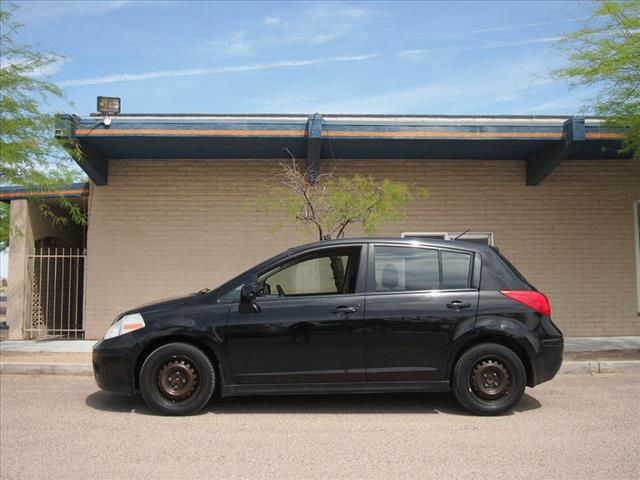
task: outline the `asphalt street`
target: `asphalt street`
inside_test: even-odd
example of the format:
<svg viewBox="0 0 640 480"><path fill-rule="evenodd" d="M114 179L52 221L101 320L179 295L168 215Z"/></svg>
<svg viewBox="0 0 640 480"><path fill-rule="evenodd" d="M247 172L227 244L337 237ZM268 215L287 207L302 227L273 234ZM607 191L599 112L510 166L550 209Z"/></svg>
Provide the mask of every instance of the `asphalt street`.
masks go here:
<svg viewBox="0 0 640 480"><path fill-rule="evenodd" d="M469 416L449 394L409 394L284 397L245 397L214 401L202 414L185 418L169 418L152 415L139 397L130 399L101 392L90 377L0 375L0 478L5 479L126 479L293 478L420 479L635 479L640 478L640 374L563 375L528 392L512 415L493 418Z"/></svg>

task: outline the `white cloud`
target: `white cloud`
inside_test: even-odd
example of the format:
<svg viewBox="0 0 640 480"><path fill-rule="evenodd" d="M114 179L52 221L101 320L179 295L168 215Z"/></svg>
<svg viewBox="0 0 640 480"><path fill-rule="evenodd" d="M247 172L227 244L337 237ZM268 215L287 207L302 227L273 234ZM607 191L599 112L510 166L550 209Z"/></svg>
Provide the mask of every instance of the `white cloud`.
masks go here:
<svg viewBox="0 0 640 480"><path fill-rule="evenodd" d="M541 60L531 60L524 64L498 64L488 63L467 68L460 68L456 76L451 78L427 79L422 84L364 95L352 95L344 97L335 94L326 97L336 99L329 101L323 100L302 102L299 98L294 105L300 111L319 111L327 113L386 113L390 114L407 113L438 113L443 112L477 114L486 109L495 112L499 105L507 105L522 101L526 96L539 94L554 81L545 74L546 64ZM286 103L280 107L286 111Z"/></svg>
<svg viewBox="0 0 640 480"><path fill-rule="evenodd" d="M250 64L209 68L184 69L180 70L168 70L137 73L129 73L109 75L93 78L66 80L57 83L62 87L71 87L106 84L122 82L151 80L153 79L198 76L255 71L277 69L302 67L307 66L341 62L358 62L377 57L377 54L366 54L364 55L327 57L311 59L286 61L262 64Z"/></svg>
<svg viewBox="0 0 640 480"><path fill-rule="evenodd" d="M305 16L308 18L323 19L329 17L338 19L342 18L342 19L346 18L355 19L365 17L367 12L364 9L356 7L344 7L339 4L327 5L329 4L320 5L316 4L311 8L306 11Z"/></svg>
<svg viewBox="0 0 640 480"><path fill-rule="evenodd" d="M327 33L315 35L314 37L310 39L312 44L322 44L336 39L344 35L345 34L337 32L333 32L331 33Z"/></svg>
<svg viewBox="0 0 640 480"><path fill-rule="evenodd" d="M213 51L218 54L230 57L243 57L256 55L255 49L246 32L242 31L237 31L232 33L228 39L224 40L216 40L207 42L204 46L204 49Z"/></svg>
<svg viewBox="0 0 640 480"><path fill-rule="evenodd" d="M585 18L581 19L572 19L566 19L553 21L532 23L517 24L472 30L451 35L447 37L449 38L462 37L470 35L486 33L506 31L520 30L524 28L531 28L569 23L575 23L589 20Z"/></svg>
<svg viewBox="0 0 640 480"><path fill-rule="evenodd" d="M348 8L344 10L343 9L342 14L348 17L355 18L360 18L365 16L366 14L365 10L364 10L360 8Z"/></svg>
<svg viewBox="0 0 640 480"><path fill-rule="evenodd" d="M131 0L105 0L101 1L79 0L59 0L55 2L41 0L19 1L18 4L20 7L19 13L20 17L31 20L40 18L45 19L53 16L58 17L84 15L96 15L118 10L125 7L143 4L148 5L155 2L135 2Z"/></svg>
<svg viewBox="0 0 640 480"><path fill-rule="evenodd" d="M23 72L24 75L31 77L47 77L58 73L65 65L69 63L69 60L63 57L54 57L50 63L39 67L33 68L32 70ZM12 65L23 65L28 68L29 61L22 59L23 60L16 59L10 60L0 59L0 67L6 68Z"/></svg>
<svg viewBox="0 0 640 480"><path fill-rule="evenodd" d="M282 23L282 18L278 15L272 15L265 17L263 21L265 25L278 25Z"/></svg>
<svg viewBox="0 0 640 480"><path fill-rule="evenodd" d="M70 62L67 58L59 57L54 61L40 68L36 69L32 72L30 76L37 77L42 77L51 76L61 71L64 66Z"/></svg>
<svg viewBox="0 0 640 480"><path fill-rule="evenodd" d="M427 53L432 52L461 51L484 50L507 48L544 43L550 43L559 41L561 37L545 37L543 38L537 38L522 40L506 41L508 42L477 43L465 45L454 45L443 47L432 47L421 49L420 48L403 50L396 53L399 57L407 59L414 60L422 56Z"/></svg>
<svg viewBox="0 0 640 480"><path fill-rule="evenodd" d="M291 18L278 15L269 15L262 20L263 24L276 27L287 27L267 31L256 29L244 39L257 49L277 47L285 45L304 43L310 43L314 45L320 45L347 37L364 24L363 20L367 15L367 11L362 8L345 6L338 4L312 4L310 8L305 8L294 17L291 13Z"/></svg>
<svg viewBox="0 0 640 480"><path fill-rule="evenodd" d="M575 96L577 95L566 95L558 98L539 103L535 103L522 109L518 114L522 113L523 114L569 114L584 113L583 108L588 97L585 95ZM591 114L594 112L586 112Z"/></svg>
<svg viewBox="0 0 640 480"><path fill-rule="evenodd" d="M397 55L402 58L406 60L413 61L417 61L423 59L426 51L421 49L410 49L408 50L403 50L398 52Z"/></svg>

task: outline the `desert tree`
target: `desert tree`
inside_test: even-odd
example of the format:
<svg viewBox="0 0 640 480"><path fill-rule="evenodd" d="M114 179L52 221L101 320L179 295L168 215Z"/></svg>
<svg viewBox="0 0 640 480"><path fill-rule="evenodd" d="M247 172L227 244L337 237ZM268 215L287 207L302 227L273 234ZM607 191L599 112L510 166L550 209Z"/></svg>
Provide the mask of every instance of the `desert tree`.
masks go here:
<svg viewBox="0 0 640 480"><path fill-rule="evenodd" d="M51 52L41 51L32 46L19 44L15 39L22 26L14 21L15 7L0 10L0 185L20 186L37 191L54 189L58 186L77 180L81 176L70 155L81 156L78 145L70 141L57 139L54 135L55 115L44 111L47 101L53 98L65 99L63 91L54 83L47 79L47 74L56 65L63 61L63 57ZM61 197L58 202L63 208L64 215L56 213L40 200L39 205L44 215L56 223L67 223L71 221L81 224L87 222L84 214L77 205ZM0 202L0 249L6 248L11 230L8 205Z"/></svg>
<svg viewBox="0 0 640 480"><path fill-rule="evenodd" d="M315 231L318 240L326 240L344 237L348 228L359 224L367 235L374 235L381 223L390 221L395 222L406 218L406 207L411 200L428 197L428 190L386 178L381 180L369 175L342 176L337 173L335 168L325 168L322 172L317 172L295 158L287 149L290 158L280 162L277 183L266 193L257 197L254 203L265 208L268 214L280 212L308 231ZM277 228L283 224L281 220L275 227Z"/></svg>
<svg viewBox="0 0 640 480"><path fill-rule="evenodd" d="M568 79L573 87L592 87L597 93L590 101L586 109L605 117L609 126L625 131L624 149L636 158L640 158L640 0L623 0L621 1L596 1L590 18L577 30L564 36L558 43L567 56L567 64L553 73L556 78Z"/></svg>

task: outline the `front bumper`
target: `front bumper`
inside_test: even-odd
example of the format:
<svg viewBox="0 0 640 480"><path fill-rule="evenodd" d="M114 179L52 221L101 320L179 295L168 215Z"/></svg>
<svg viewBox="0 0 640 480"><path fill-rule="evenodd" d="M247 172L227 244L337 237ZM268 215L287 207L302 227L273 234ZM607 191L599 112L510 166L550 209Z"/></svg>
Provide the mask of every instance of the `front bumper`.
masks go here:
<svg viewBox="0 0 640 480"><path fill-rule="evenodd" d="M540 342L540 349L534 360L535 378L533 386L551 380L558 372L562 364L564 347L564 342L561 336L556 338L545 339Z"/></svg>
<svg viewBox="0 0 640 480"><path fill-rule="evenodd" d="M115 393L127 395L134 395L136 391L135 382L135 376L136 360L141 349L132 333L106 340L102 340L95 344L93 351L93 362L94 377L97 384L103 390Z"/></svg>

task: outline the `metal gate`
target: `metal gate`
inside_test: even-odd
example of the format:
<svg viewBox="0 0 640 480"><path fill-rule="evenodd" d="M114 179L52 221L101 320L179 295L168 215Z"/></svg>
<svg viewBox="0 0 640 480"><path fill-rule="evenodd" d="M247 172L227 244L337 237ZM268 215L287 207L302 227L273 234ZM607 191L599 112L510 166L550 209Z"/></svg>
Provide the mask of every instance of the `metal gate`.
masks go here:
<svg viewBox="0 0 640 480"><path fill-rule="evenodd" d="M84 313L85 267L86 251L78 248L36 248L34 253L28 256L25 300L24 337L30 339L57 338L84 339Z"/></svg>

